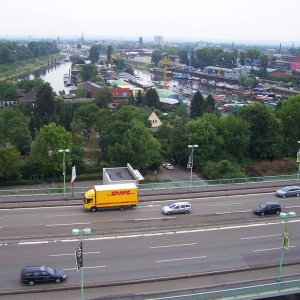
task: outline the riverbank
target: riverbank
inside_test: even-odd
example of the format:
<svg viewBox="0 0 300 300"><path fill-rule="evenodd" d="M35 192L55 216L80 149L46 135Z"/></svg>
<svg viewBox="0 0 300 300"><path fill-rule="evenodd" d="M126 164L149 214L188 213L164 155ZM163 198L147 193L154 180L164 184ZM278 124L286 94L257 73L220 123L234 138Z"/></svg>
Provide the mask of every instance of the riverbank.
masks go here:
<svg viewBox="0 0 300 300"><path fill-rule="evenodd" d="M47 55L49 56L44 56L34 59L32 59L28 61L20 62L16 64L9 66L5 66L8 68L4 71L0 71L0 81L6 80L10 80L27 75L33 72L42 68L44 68L50 65L49 61L53 60L57 55Z"/></svg>

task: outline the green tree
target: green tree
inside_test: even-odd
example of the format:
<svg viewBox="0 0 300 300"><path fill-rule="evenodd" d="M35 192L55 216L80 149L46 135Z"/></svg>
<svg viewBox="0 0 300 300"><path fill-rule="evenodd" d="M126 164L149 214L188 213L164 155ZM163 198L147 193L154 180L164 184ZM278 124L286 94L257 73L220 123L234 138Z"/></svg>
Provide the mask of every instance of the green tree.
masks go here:
<svg viewBox="0 0 300 300"><path fill-rule="evenodd" d="M35 112L36 126L38 128L42 125L50 122L54 112L54 93L50 84L50 83L46 82L39 88L34 108Z"/></svg>
<svg viewBox="0 0 300 300"><path fill-rule="evenodd" d="M136 99L136 105L138 106L142 106L144 99L143 101L143 96L141 90L138 90L138 93Z"/></svg>
<svg viewBox="0 0 300 300"><path fill-rule="evenodd" d="M21 158L20 153L15 147L0 147L0 180L9 180L18 178L20 176L20 172L23 165L24 164Z"/></svg>
<svg viewBox="0 0 300 300"><path fill-rule="evenodd" d="M157 140L152 135L150 130L144 126L144 124L136 120L130 121L130 126L123 134L119 136L119 140L115 143L108 146L108 151L110 160L121 166L125 165L129 162L135 168L140 170L157 169L161 162L160 146Z"/></svg>
<svg viewBox="0 0 300 300"><path fill-rule="evenodd" d="M252 48L248 49L247 48L246 53L247 61L249 62L252 68L253 68L256 62L260 57L261 53L258 49Z"/></svg>
<svg viewBox="0 0 300 300"><path fill-rule="evenodd" d="M89 53L89 58L92 64L95 64L99 59L99 50L97 46L97 44L96 46L95 44L91 46Z"/></svg>
<svg viewBox="0 0 300 300"><path fill-rule="evenodd" d="M204 99L200 91L197 91L194 95L191 101L190 110L190 117L193 119L200 117L204 112L205 106Z"/></svg>
<svg viewBox="0 0 300 300"><path fill-rule="evenodd" d="M257 103L243 107L239 110L237 115L250 125L250 129L251 135L250 134L249 153L250 157L254 159L272 159L280 157L281 153L283 139L282 130L282 123L268 107L261 103Z"/></svg>
<svg viewBox="0 0 300 300"><path fill-rule="evenodd" d="M2 142L9 142L24 154L28 154L30 149L31 141L32 143L31 133L29 129L29 118L25 116L22 112L17 109L10 109L6 108L0 111L0 125L1 123L0 131L0 135Z"/></svg>
<svg viewBox="0 0 300 300"><path fill-rule="evenodd" d="M107 49L107 63L110 64L113 62L113 56L112 58L113 54L113 48L110 44Z"/></svg>
<svg viewBox="0 0 300 300"><path fill-rule="evenodd" d="M208 113L215 113L216 111L216 103L214 98L210 93L205 100L204 103L204 111Z"/></svg>
<svg viewBox="0 0 300 300"><path fill-rule="evenodd" d="M32 145L31 150L31 155L32 161L40 166L40 172L46 176L53 178L62 173L62 153L58 153L60 149L70 149L70 154L66 153L65 160L66 166L71 166L71 155L73 148L72 138L70 133L65 130L62 126L58 126L54 123L49 123L48 125L44 125L40 130L35 141Z"/></svg>
<svg viewBox="0 0 300 300"><path fill-rule="evenodd" d="M154 52L153 50L151 59L152 63L154 63L156 66L162 58L162 54L160 50L158 49L154 50Z"/></svg>
<svg viewBox="0 0 300 300"><path fill-rule="evenodd" d="M16 101L17 99L16 84L12 83L14 82L6 81L0 81L0 100L9 102L12 101Z"/></svg>
<svg viewBox="0 0 300 300"><path fill-rule="evenodd" d="M72 64L72 65L81 64L85 64L85 62L84 58L79 56L80 55L72 55L70 56L70 60Z"/></svg>
<svg viewBox="0 0 300 300"><path fill-rule="evenodd" d="M145 95L145 102L147 106L155 108L160 108L161 106L161 105L158 94L157 93L156 89L152 88L151 88L149 89L148 89Z"/></svg>
<svg viewBox="0 0 300 300"><path fill-rule="evenodd" d="M110 88L106 87L102 87L97 90L95 101L96 105L101 108L107 108L108 104L112 102L113 98L113 96Z"/></svg>
<svg viewBox="0 0 300 300"><path fill-rule="evenodd" d="M83 81L87 81L90 80L97 75L97 67L93 64L85 64L87 65L83 65L80 72L80 75Z"/></svg>
<svg viewBox="0 0 300 300"><path fill-rule="evenodd" d="M300 139L300 126L299 128L300 120L300 97L299 95L290 97L285 101L284 100L274 114L280 119L283 126L283 152L286 156L291 157L295 157L295 155L298 150L299 146L298 142Z"/></svg>
<svg viewBox="0 0 300 300"><path fill-rule="evenodd" d="M179 105L177 106L176 111L177 116L179 116L181 118L186 119L188 117L188 113L187 109L185 105L182 101L179 101Z"/></svg>

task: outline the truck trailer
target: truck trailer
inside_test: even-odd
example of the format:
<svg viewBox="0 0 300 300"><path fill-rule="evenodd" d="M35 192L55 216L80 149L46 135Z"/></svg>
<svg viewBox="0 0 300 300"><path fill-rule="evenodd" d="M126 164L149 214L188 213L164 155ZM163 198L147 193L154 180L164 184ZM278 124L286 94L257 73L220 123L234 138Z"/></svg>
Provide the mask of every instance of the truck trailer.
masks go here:
<svg viewBox="0 0 300 300"><path fill-rule="evenodd" d="M112 208L118 208L121 210L128 207L136 207L138 200L138 191L137 186L133 183L127 183L123 184L96 185L91 189L84 193L83 206L85 211L92 211L94 212L99 209Z"/></svg>

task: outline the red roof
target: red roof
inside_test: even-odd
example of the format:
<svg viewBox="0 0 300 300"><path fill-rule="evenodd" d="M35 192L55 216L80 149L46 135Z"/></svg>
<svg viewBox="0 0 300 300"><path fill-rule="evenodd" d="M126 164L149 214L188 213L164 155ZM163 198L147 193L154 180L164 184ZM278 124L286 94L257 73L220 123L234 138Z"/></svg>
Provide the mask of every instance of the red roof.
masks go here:
<svg viewBox="0 0 300 300"><path fill-rule="evenodd" d="M113 96L118 97L130 97L131 93L129 88L112 88L112 90L111 91Z"/></svg>

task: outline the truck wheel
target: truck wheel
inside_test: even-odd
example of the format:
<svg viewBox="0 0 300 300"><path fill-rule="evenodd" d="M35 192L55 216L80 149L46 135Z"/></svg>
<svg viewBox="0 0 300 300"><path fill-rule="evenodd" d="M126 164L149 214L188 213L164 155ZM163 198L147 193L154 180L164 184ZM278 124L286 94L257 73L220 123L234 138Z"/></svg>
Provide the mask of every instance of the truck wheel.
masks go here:
<svg viewBox="0 0 300 300"><path fill-rule="evenodd" d="M92 207L91 210L92 212L96 212L96 207Z"/></svg>

